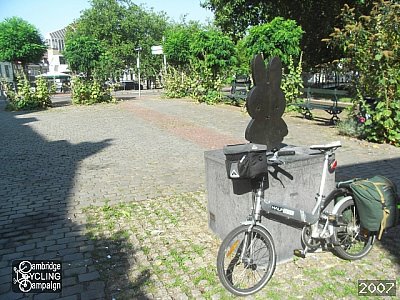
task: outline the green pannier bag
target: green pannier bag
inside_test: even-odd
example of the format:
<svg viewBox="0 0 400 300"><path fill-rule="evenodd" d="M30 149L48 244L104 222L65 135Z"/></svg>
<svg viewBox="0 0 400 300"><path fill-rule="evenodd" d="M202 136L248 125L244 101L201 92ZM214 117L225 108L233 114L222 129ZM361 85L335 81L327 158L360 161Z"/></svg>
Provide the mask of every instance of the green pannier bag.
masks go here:
<svg viewBox="0 0 400 300"><path fill-rule="evenodd" d="M398 202L399 200L396 187L389 179L379 175L368 179L362 180L358 180L350 184L350 187L353 193L355 202L360 218L360 223L361 227L374 232L379 232L378 239L380 239L384 230L391 227L397 226L399 222L399 213Z"/></svg>

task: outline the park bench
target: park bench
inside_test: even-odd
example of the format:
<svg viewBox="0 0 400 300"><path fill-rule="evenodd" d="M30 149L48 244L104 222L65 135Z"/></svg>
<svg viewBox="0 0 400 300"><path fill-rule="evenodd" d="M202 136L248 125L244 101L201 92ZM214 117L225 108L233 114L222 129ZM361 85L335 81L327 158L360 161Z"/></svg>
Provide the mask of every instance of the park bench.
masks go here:
<svg viewBox="0 0 400 300"><path fill-rule="evenodd" d="M237 104L239 104L241 100L242 101L246 100L247 95L251 85L251 81L249 77L245 75L239 75L232 81L232 85L230 90L230 94L228 94L228 98L229 98Z"/></svg>
<svg viewBox="0 0 400 300"><path fill-rule="evenodd" d="M312 110L315 109L323 110L332 115L330 122L332 124L336 124L340 119L338 115L344 110L346 106L342 104L338 104L338 96L347 96L349 95L348 91L335 89L333 90L327 89L323 89L311 88L309 87L301 91L306 93L307 97L304 101L299 103L295 103L294 105L300 107L304 118L309 119L313 119ZM314 97L327 97L331 100L315 100Z"/></svg>

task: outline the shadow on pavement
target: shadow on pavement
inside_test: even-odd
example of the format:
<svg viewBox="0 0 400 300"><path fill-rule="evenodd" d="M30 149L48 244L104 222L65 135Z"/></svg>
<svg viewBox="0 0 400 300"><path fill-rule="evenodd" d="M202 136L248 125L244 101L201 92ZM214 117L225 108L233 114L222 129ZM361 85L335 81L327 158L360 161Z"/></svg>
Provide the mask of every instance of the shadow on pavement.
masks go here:
<svg viewBox="0 0 400 300"><path fill-rule="evenodd" d="M149 268L144 268L138 273L130 273L135 268L130 266L138 265L136 257L138 250L137 246L131 245L125 231L120 230L113 233L113 238L106 237L102 234L98 236L91 237L94 242L94 249L92 252L92 257L105 283L105 299L138 299L144 300L149 299L146 295L144 288L150 280L151 272ZM88 221L87 227L89 228L97 226L96 222L92 222Z"/></svg>
<svg viewBox="0 0 400 300"><path fill-rule="evenodd" d="M27 297L33 299L56 299L67 296L77 295L77 299L104 299L104 282L97 270L91 253L94 249L93 242L85 234L85 220L74 200L74 184L78 167L83 160L109 146L112 140L104 140L97 142L82 142L74 145L65 140L49 141L33 130L29 124L41 121L27 114L0 111L0 250L0 299L18 299ZM16 259L61 260L63 268L62 294L24 294L12 292L11 269L12 261ZM121 273L127 273L129 266L128 257L121 257L119 268ZM105 240L101 243L110 244L114 242Z"/></svg>

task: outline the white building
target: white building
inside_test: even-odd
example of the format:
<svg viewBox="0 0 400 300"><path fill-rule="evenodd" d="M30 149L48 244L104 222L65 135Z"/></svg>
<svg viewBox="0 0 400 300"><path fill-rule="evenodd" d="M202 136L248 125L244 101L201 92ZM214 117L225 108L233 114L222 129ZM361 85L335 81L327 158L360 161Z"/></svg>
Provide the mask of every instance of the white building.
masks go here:
<svg viewBox="0 0 400 300"><path fill-rule="evenodd" d="M3 81L9 82L13 82L13 73L12 64L9 62L0 62L0 80Z"/></svg>
<svg viewBox="0 0 400 300"><path fill-rule="evenodd" d="M68 66L62 53L65 47L65 40L66 28L59 30L50 33L46 35L45 41L48 47L47 54L48 64L49 68L49 72L55 72L70 73Z"/></svg>
<svg viewBox="0 0 400 300"><path fill-rule="evenodd" d="M12 64L8 62L0 62L0 81L2 82L13 83L13 73ZM5 97L2 85L0 83L0 100L6 99L5 98Z"/></svg>

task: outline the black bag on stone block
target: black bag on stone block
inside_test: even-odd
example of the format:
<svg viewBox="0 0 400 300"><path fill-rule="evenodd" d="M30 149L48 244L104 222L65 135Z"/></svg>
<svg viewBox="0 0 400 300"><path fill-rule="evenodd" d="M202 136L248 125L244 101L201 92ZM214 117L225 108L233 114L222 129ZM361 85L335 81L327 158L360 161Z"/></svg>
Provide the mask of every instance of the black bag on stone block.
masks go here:
<svg viewBox="0 0 400 300"><path fill-rule="evenodd" d="M226 167L228 178L233 179L251 179L268 173L267 164L267 158L266 156L267 146L265 145L250 143L245 144L229 145L224 147L223 151L226 157Z"/></svg>
<svg viewBox="0 0 400 300"><path fill-rule="evenodd" d="M384 230L391 227L397 226L399 222L399 215L398 202L399 200L396 187L389 179L379 175L368 179L356 181L350 184L350 187L353 192L360 219L360 226L370 231L379 231L378 239L380 239Z"/></svg>

